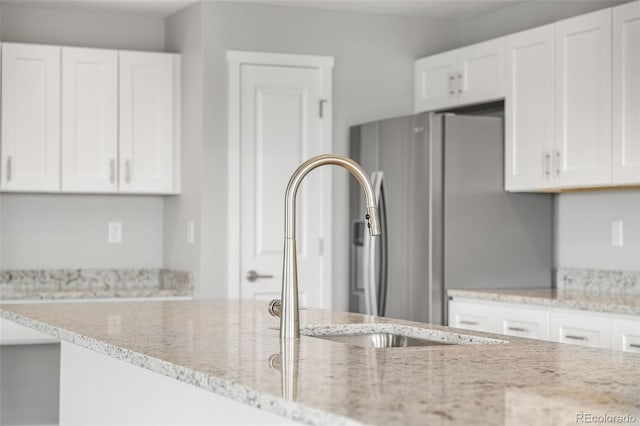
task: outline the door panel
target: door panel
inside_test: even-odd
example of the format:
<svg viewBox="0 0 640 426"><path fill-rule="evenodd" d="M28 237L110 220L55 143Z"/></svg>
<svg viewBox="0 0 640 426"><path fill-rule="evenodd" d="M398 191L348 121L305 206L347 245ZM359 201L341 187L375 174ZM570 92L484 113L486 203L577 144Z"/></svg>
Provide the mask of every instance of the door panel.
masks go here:
<svg viewBox="0 0 640 426"><path fill-rule="evenodd" d="M120 65L120 146L119 183L121 192L161 193L173 192L174 162L174 55L163 53L135 52L119 52Z"/></svg>
<svg viewBox="0 0 640 426"><path fill-rule="evenodd" d="M308 158L322 153L323 142L322 123L318 111L321 89L320 73L319 69L253 65L241 65L241 92L240 118L241 140L241 253L241 298L279 298L282 280L284 220L284 194L289 179L297 167ZM322 212L323 174L331 172L324 168L310 173L299 188L297 200L297 247L300 302L302 306L329 307L330 301L324 300L321 245L323 216ZM251 281L245 277L250 270L266 277Z"/></svg>
<svg viewBox="0 0 640 426"><path fill-rule="evenodd" d="M563 187L604 185L611 183L611 152L612 148L611 133L611 9L600 11L556 23L556 72L557 90L556 151L554 168L557 186Z"/></svg>
<svg viewBox="0 0 640 426"><path fill-rule="evenodd" d="M59 191L60 185L60 48L56 46L27 45L3 43L2 54L2 189L10 191Z"/></svg>
<svg viewBox="0 0 640 426"><path fill-rule="evenodd" d="M505 160L505 189L510 191L547 189L553 186L551 168L554 134L555 87L554 82L555 39L554 26L549 25L507 37L506 43L507 57L507 93L505 103L506 129Z"/></svg>
<svg viewBox="0 0 640 426"><path fill-rule="evenodd" d="M457 82L456 80L458 60L458 50L446 52L421 59L415 62L414 75L414 86L415 90L414 109L415 113L426 111L431 111L453 106L458 104Z"/></svg>
<svg viewBox="0 0 640 426"><path fill-rule="evenodd" d="M613 91L613 184L640 184L640 2L636 1L613 8Z"/></svg>
<svg viewBox="0 0 640 426"><path fill-rule="evenodd" d="M499 99L504 97L504 37L459 49L459 66L460 70L459 79L460 104L468 104Z"/></svg>
<svg viewBox="0 0 640 426"><path fill-rule="evenodd" d="M117 134L118 118L118 54L116 50L70 48L64 47L62 51L62 80L63 84L62 107L62 191L113 192L117 190L117 172L118 138Z"/></svg>

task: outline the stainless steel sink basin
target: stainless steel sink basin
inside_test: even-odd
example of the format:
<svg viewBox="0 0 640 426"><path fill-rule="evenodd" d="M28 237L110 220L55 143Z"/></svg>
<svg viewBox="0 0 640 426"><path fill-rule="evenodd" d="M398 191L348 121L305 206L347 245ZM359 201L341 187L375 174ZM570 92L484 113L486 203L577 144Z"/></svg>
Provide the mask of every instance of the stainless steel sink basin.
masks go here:
<svg viewBox="0 0 640 426"><path fill-rule="evenodd" d="M339 342L363 347L382 348L393 348L400 347L423 346L451 345L452 343L410 337L398 334L381 332L383 333L372 333L348 335L335 335L313 336L317 338Z"/></svg>
<svg viewBox="0 0 640 426"><path fill-rule="evenodd" d="M360 323L358 324L309 325L301 327L301 334L305 336L367 348L381 349L390 348L444 346L506 344L508 341L483 336L463 334L454 331L450 331L428 327L418 327L410 325L393 323Z"/></svg>

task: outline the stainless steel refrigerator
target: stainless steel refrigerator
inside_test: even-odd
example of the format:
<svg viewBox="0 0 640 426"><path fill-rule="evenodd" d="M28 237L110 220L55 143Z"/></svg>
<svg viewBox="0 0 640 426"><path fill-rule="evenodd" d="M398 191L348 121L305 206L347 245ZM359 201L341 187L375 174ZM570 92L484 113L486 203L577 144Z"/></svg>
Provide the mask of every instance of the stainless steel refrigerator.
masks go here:
<svg viewBox="0 0 640 426"><path fill-rule="evenodd" d="M553 236L553 200L550 194L508 193L504 191L504 142L503 119L498 116L423 113L419 115L395 118L352 127L350 133L350 156L371 173L380 204L383 226L382 237L371 238L363 229L364 201L359 187L353 182L350 191L350 274L349 307L351 311L438 324L447 324L447 289L550 287L552 282Z"/></svg>

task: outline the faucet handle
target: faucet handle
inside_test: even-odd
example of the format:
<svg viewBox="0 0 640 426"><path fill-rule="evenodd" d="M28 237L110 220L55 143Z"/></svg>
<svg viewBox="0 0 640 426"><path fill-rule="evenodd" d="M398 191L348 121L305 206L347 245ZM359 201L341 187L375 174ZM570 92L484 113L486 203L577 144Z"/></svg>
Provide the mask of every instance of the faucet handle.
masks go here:
<svg viewBox="0 0 640 426"><path fill-rule="evenodd" d="M279 299L275 299L270 301L268 307L268 311L272 316L276 317L280 317L281 315L281 300Z"/></svg>
<svg viewBox="0 0 640 426"><path fill-rule="evenodd" d="M376 236L381 234L379 215L378 207L367 207L367 212L365 216L367 220L367 224L371 236Z"/></svg>

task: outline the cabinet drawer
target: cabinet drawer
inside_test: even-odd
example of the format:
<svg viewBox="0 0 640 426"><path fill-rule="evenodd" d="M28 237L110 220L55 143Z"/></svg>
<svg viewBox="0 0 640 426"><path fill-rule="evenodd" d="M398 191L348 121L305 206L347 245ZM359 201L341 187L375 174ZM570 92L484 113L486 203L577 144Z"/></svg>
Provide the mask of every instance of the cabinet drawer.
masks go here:
<svg viewBox="0 0 640 426"><path fill-rule="evenodd" d="M498 318L500 322L500 333L514 336L547 340L549 337L549 313L543 309L539 309L526 307L521 308L507 307L492 308L493 312Z"/></svg>
<svg viewBox="0 0 640 426"><path fill-rule="evenodd" d="M634 320L612 319L612 326L611 341L612 349L625 351L627 352L640 353L640 320Z"/></svg>
<svg viewBox="0 0 640 426"><path fill-rule="evenodd" d="M459 328L479 331L492 332L501 332L495 317L490 313L494 308L486 305L453 301L449 301L449 326Z"/></svg>
<svg viewBox="0 0 640 426"><path fill-rule="evenodd" d="M557 342L609 349L611 346L610 341L611 325L611 321L603 318L587 315L580 314L558 313L552 312L550 318L550 339Z"/></svg>

